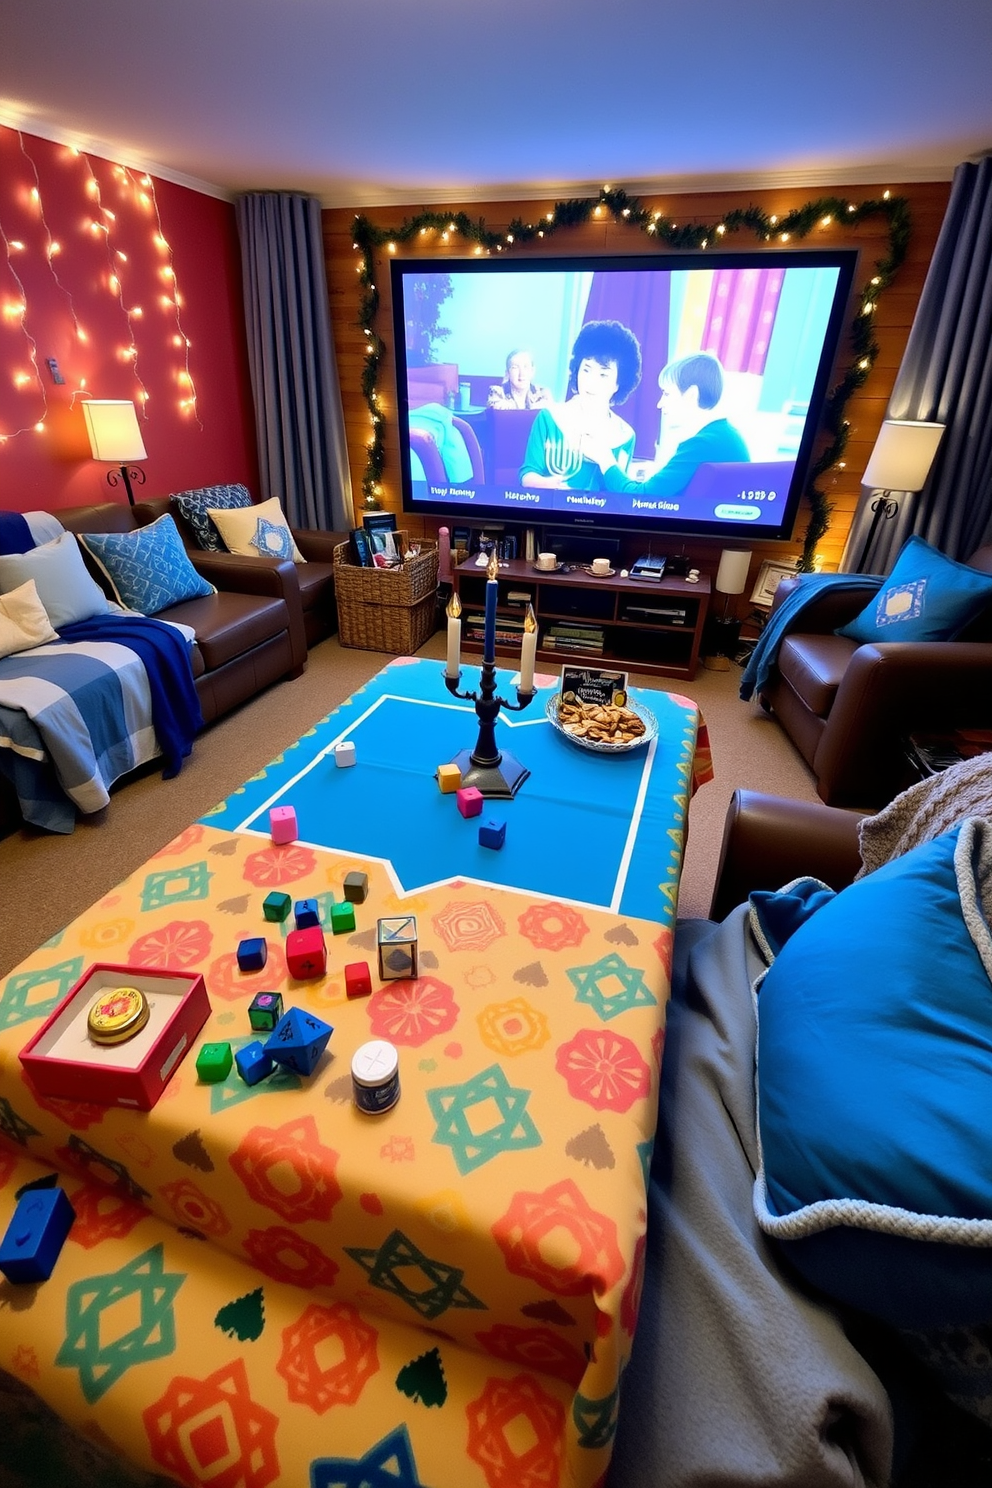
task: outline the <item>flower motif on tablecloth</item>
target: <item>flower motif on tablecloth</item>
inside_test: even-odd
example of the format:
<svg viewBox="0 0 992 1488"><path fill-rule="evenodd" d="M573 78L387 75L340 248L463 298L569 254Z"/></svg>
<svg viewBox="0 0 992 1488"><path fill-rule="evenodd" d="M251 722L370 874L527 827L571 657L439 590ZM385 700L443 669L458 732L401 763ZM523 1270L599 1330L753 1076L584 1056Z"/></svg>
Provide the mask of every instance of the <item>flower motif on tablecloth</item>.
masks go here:
<svg viewBox="0 0 992 1488"><path fill-rule="evenodd" d="M670 982L673 950L673 929L669 927L662 930L658 937L653 943L653 948L657 953L665 974L666 980Z"/></svg>
<svg viewBox="0 0 992 1488"><path fill-rule="evenodd" d="M125 1239L139 1223L149 1217L149 1210L143 1205L133 1200L122 1197L88 1183L68 1194L76 1216L71 1232L72 1242L92 1250L109 1239Z"/></svg>
<svg viewBox="0 0 992 1488"><path fill-rule="evenodd" d="M614 1285L626 1269L617 1242L615 1221L591 1208L574 1182L568 1178L540 1192L516 1192L506 1213L493 1227L493 1233L511 1273L531 1279L544 1289L560 1296L577 1296L594 1291L599 1295ZM557 1244L556 1255L560 1261L545 1254L546 1241L557 1232L567 1236L567 1244Z"/></svg>
<svg viewBox="0 0 992 1488"><path fill-rule="evenodd" d="M209 898L209 885L213 874L205 861L177 868L152 873L146 876L141 891L141 906L143 913L170 907L179 902L202 900Z"/></svg>
<svg viewBox="0 0 992 1488"><path fill-rule="evenodd" d="M103 952L125 941L133 932L135 921L129 918L117 918L110 920L101 921L80 928L78 935L79 944L97 953Z"/></svg>
<svg viewBox="0 0 992 1488"><path fill-rule="evenodd" d="M538 949L552 951L578 946L588 933L588 926L580 914L566 905L552 901L546 901L532 905L519 919L520 933Z"/></svg>
<svg viewBox="0 0 992 1488"><path fill-rule="evenodd" d="M475 990L481 990L497 981L497 972L490 965L479 965L468 969L462 977L466 984Z"/></svg>
<svg viewBox="0 0 992 1488"><path fill-rule="evenodd" d="M415 1147L412 1137L395 1134L380 1148L379 1154L381 1158L392 1163L415 1161Z"/></svg>
<svg viewBox="0 0 992 1488"><path fill-rule="evenodd" d="M309 1305L295 1324L283 1329L281 1354L274 1368L287 1383L289 1401L306 1405L321 1416L334 1405L354 1405L360 1397L366 1383L380 1368L377 1352L377 1331L363 1321L357 1309L344 1301L331 1306ZM330 1367L324 1368L316 1356L319 1348L336 1360ZM328 1348L328 1340L336 1341Z"/></svg>
<svg viewBox="0 0 992 1488"><path fill-rule="evenodd" d="M54 1360L57 1365L78 1370L81 1391L89 1405L102 1397L132 1366L168 1356L175 1351L175 1324L173 1302L186 1276L164 1271L164 1246L159 1243L110 1274L87 1278L70 1284L66 1297L66 1336ZM136 1325L130 1315L134 1299L138 1303L140 1320ZM128 1317L126 1326L114 1320L114 1313Z"/></svg>
<svg viewBox="0 0 992 1488"><path fill-rule="evenodd" d="M487 1005L477 1016L482 1042L497 1054L511 1057L542 1047L551 1036L546 1017L522 998L515 998L505 1002Z"/></svg>
<svg viewBox="0 0 992 1488"><path fill-rule="evenodd" d="M26 1148L30 1137L40 1135L39 1130L18 1113L5 1097L0 1097L0 1133L9 1140L16 1143L20 1146Z"/></svg>
<svg viewBox="0 0 992 1488"><path fill-rule="evenodd" d="M36 1350L28 1345L18 1345L12 1356L11 1367L16 1375L25 1379L35 1379L40 1377L40 1367Z"/></svg>
<svg viewBox="0 0 992 1488"><path fill-rule="evenodd" d="M332 1286L339 1271L338 1264L325 1255L316 1245L306 1240L297 1230L282 1226L274 1226L264 1230L250 1229L243 1242L243 1249L248 1259L256 1268L276 1281L294 1283L305 1289Z"/></svg>
<svg viewBox="0 0 992 1488"><path fill-rule="evenodd" d="M150 861L165 857L178 855L187 851L200 843L204 834L204 827L198 823L194 823L186 828L154 854Z"/></svg>
<svg viewBox="0 0 992 1488"><path fill-rule="evenodd" d="M460 1012L452 988L434 977L426 976L413 979L395 981L373 992L367 1006L372 1036L403 1046L418 1047L437 1035L449 1031L456 1023Z"/></svg>
<svg viewBox="0 0 992 1488"><path fill-rule="evenodd" d="M469 1426L467 1453L482 1468L489 1488L550 1488L560 1482L565 1413L560 1402L543 1390L535 1379L528 1375L519 1375L509 1379L489 1378L481 1396L466 1407ZM510 1439L519 1440L520 1416L525 1419L529 1428L526 1435L530 1443L522 1452L515 1451Z"/></svg>
<svg viewBox="0 0 992 1488"><path fill-rule="evenodd" d="M274 845L251 854L245 860L242 877L257 887L272 888L301 879L314 871L317 865L317 856L311 849L294 844Z"/></svg>
<svg viewBox="0 0 992 1488"><path fill-rule="evenodd" d="M532 1092L512 1087L498 1064L492 1066L463 1083L426 1091L427 1100L436 1123L434 1142L450 1147L459 1171L463 1175L486 1163L502 1153L540 1146L543 1140L525 1108ZM494 1108L497 1120L484 1129L476 1129Z"/></svg>
<svg viewBox="0 0 992 1488"><path fill-rule="evenodd" d="M42 1095L32 1089L33 1100L36 1106L53 1114L62 1124L71 1129L82 1131L102 1121L109 1108L92 1103Z"/></svg>
<svg viewBox="0 0 992 1488"><path fill-rule="evenodd" d="M310 1463L310 1488L426 1488L421 1484L406 1425L401 1424L376 1443L360 1459L344 1458L318 1458Z"/></svg>
<svg viewBox="0 0 992 1488"><path fill-rule="evenodd" d="M530 1328L498 1323L489 1330L476 1333L475 1337L485 1350L495 1357L541 1373L552 1375L577 1388L586 1370L586 1360L581 1351L547 1328Z"/></svg>
<svg viewBox="0 0 992 1488"><path fill-rule="evenodd" d="M258 1126L249 1130L229 1160L232 1168L253 1200L266 1206L290 1223L297 1224L307 1220L328 1220L342 1195L335 1174L339 1154L320 1142L314 1117L308 1115L277 1128ZM289 1191L289 1174L295 1177L295 1187ZM278 1180L274 1182L270 1174L278 1171Z"/></svg>
<svg viewBox="0 0 992 1488"><path fill-rule="evenodd" d="M582 1029L567 1043L560 1046L556 1053L556 1068L566 1081L571 1096L599 1110L607 1109L620 1113L627 1112L636 1100L648 1096L651 1088L651 1071L632 1040L607 1029Z"/></svg>
<svg viewBox="0 0 992 1488"><path fill-rule="evenodd" d="M460 1193L453 1189L448 1189L427 1196L414 1204L414 1208L422 1215L438 1230L445 1234L469 1234L471 1230L470 1212Z"/></svg>
<svg viewBox="0 0 992 1488"><path fill-rule="evenodd" d="M231 1002L250 1001L257 991L276 988L288 981L289 974L282 946L269 940L265 967L259 972L243 972L239 967L236 951L228 952L213 960L204 976L209 994Z"/></svg>
<svg viewBox="0 0 992 1488"><path fill-rule="evenodd" d="M135 967L153 967L174 971L184 971L197 968L210 952L214 935L210 926L205 920L184 920L171 921L147 933L134 942L127 956L128 964Z"/></svg>
<svg viewBox="0 0 992 1488"><path fill-rule="evenodd" d="M462 1285L465 1271L426 1254L396 1228L378 1248L344 1247L345 1251L365 1272L372 1287L403 1300L425 1321L433 1320L452 1308L485 1310L487 1305Z"/></svg>
<svg viewBox="0 0 992 1488"><path fill-rule="evenodd" d="M230 1232L231 1224L220 1204L206 1195L190 1179L179 1179L162 1186L159 1191L169 1204L178 1224L196 1230L199 1234L220 1237Z"/></svg>
<svg viewBox="0 0 992 1488"><path fill-rule="evenodd" d="M44 968L15 974L9 977L0 996L0 1031L30 1020L46 1018L80 977L84 964L84 958L80 956ZM38 996L41 990L50 986L54 990L47 996Z"/></svg>
<svg viewBox="0 0 992 1488"><path fill-rule="evenodd" d="M505 926L499 914L485 901L453 901L433 917L432 924L449 951L475 950L482 951L506 933Z"/></svg>
<svg viewBox="0 0 992 1488"><path fill-rule="evenodd" d="M186 1376L175 1376L162 1396L141 1414L154 1460L170 1474L190 1484L210 1483L248 1488L263 1488L281 1478L276 1443L279 1416L251 1399L249 1380L243 1360L237 1359L201 1380ZM225 1466L221 1477L216 1470L221 1463Z"/></svg>
<svg viewBox="0 0 992 1488"><path fill-rule="evenodd" d="M638 1006L656 1006L657 999L646 986L642 971L629 966L618 953L610 952L593 964L568 969L567 974L576 990L576 1001L591 1005L602 1021L607 1022L621 1013Z"/></svg>

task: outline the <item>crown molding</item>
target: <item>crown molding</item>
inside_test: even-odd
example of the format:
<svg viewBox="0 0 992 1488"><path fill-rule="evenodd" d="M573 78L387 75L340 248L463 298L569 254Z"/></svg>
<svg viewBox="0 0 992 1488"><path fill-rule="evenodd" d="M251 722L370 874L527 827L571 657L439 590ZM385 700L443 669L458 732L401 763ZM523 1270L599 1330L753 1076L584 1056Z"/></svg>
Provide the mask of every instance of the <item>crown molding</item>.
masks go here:
<svg viewBox="0 0 992 1488"><path fill-rule="evenodd" d="M84 153L133 169L211 197L228 202L234 202L236 193L218 185L189 175L130 151L124 146L107 143L76 131L65 129L34 119L28 114L14 110L0 103L0 124L24 133L75 148Z"/></svg>

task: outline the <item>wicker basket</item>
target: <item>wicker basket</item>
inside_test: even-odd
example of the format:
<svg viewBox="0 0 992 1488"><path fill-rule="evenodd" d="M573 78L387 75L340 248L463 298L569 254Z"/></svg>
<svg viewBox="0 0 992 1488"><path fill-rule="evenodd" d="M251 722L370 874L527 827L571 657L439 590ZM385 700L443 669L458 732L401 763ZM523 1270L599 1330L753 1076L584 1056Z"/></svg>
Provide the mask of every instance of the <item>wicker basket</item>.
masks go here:
<svg viewBox="0 0 992 1488"><path fill-rule="evenodd" d="M352 562L349 542L336 545L333 557L340 643L347 647L399 654L411 654L417 651L434 631L436 622L436 594L438 579L438 554L436 541L423 540L418 555L405 560L401 569L362 568Z"/></svg>

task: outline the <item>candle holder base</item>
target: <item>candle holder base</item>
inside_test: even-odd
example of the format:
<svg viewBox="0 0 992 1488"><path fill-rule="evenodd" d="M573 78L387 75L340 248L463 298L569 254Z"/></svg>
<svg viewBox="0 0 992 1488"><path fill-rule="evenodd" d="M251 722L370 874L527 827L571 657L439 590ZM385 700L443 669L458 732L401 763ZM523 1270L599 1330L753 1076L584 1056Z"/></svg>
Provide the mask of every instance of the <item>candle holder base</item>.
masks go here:
<svg viewBox="0 0 992 1488"><path fill-rule="evenodd" d="M508 751L502 751L498 763L491 765L477 765L472 763L472 751L465 749L457 753L452 762L457 764L462 774L462 787L476 787L485 798L496 799L512 799L531 772Z"/></svg>

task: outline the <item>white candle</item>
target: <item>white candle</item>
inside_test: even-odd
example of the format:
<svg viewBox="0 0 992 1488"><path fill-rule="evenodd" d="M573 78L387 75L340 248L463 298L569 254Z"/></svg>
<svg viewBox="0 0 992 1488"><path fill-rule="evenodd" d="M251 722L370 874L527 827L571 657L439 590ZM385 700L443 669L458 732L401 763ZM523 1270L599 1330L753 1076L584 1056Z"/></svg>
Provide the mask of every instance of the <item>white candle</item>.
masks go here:
<svg viewBox="0 0 992 1488"><path fill-rule="evenodd" d="M536 619L533 609L529 604L525 621L521 650L520 675L518 691L527 693L534 691L534 677L538 632Z"/></svg>
<svg viewBox="0 0 992 1488"><path fill-rule="evenodd" d="M457 679L460 673L461 616L461 607L457 593L453 593L446 608L447 624L446 677Z"/></svg>

